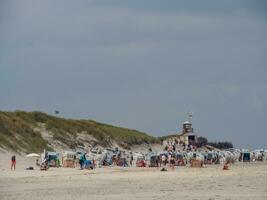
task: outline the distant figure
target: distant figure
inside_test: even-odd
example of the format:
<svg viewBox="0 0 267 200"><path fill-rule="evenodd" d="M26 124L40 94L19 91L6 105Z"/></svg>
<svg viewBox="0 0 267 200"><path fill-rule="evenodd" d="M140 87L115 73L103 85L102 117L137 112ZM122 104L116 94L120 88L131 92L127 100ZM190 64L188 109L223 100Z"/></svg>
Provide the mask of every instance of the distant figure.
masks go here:
<svg viewBox="0 0 267 200"><path fill-rule="evenodd" d="M159 167L159 156L157 156L156 159L156 166Z"/></svg>
<svg viewBox="0 0 267 200"><path fill-rule="evenodd" d="M96 163L94 157L92 160L92 165L95 170L96 167Z"/></svg>
<svg viewBox="0 0 267 200"><path fill-rule="evenodd" d="M36 159L36 166L40 166L40 164L38 159Z"/></svg>
<svg viewBox="0 0 267 200"><path fill-rule="evenodd" d="M81 155L79 159L80 169L83 169L85 167L86 157L86 153L85 153Z"/></svg>
<svg viewBox="0 0 267 200"><path fill-rule="evenodd" d="M74 158L74 166L76 169L77 165L77 158L75 153Z"/></svg>
<svg viewBox="0 0 267 200"><path fill-rule="evenodd" d="M227 162L229 161L225 162L224 167L223 165L223 170L229 170L229 162Z"/></svg>
<svg viewBox="0 0 267 200"><path fill-rule="evenodd" d="M167 169L163 167L160 171L167 171Z"/></svg>
<svg viewBox="0 0 267 200"><path fill-rule="evenodd" d="M130 159L130 165L133 166L133 162L134 158L133 159L133 154L131 154Z"/></svg>
<svg viewBox="0 0 267 200"><path fill-rule="evenodd" d="M163 154L161 159L163 163L164 166L166 166L167 160L166 156Z"/></svg>
<svg viewBox="0 0 267 200"><path fill-rule="evenodd" d="M14 154L11 158L11 171L13 167L15 171L16 165L16 157Z"/></svg>
<svg viewBox="0 0 267 200"><path fill-rule="evenodd" d="M60 160L58 158L56 161L56 164L55 164L58 169L60 166Z"/></svg>
<svg viewBox="0 0 267 200"><path fill-rule="evenodd" d="M175 161L174 156L171 156L170 161L170 166L173 171L174 171L175 165Z"/></svg>
<svg viewBox="0 0 267 200"><path fill-rule="evenodd" d="M159 165L161 168L162 164L162 160L161 156L158 156Z"/></svg>

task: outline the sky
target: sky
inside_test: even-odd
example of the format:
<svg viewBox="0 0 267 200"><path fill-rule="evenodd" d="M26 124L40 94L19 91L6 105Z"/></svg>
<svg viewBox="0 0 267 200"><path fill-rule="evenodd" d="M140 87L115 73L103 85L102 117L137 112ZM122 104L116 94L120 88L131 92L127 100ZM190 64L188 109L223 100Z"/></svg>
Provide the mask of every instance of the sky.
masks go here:
<svg viewBox="0 0 267 200"><path fill-rule="evenodd" d="M23 0L0 0L0 110L23 110L30 111L37 110L52 114L59 109L61 117L80 119L91 119L105 123L139 130L155 136L160 136L180 132L183 122L187 120L188 110L193 112L193 125L195 132L211 141L231 141L237 148L267 148L267 72L267 2L263 0L204 0L200 1L154 0L72 0Z"/></svg>

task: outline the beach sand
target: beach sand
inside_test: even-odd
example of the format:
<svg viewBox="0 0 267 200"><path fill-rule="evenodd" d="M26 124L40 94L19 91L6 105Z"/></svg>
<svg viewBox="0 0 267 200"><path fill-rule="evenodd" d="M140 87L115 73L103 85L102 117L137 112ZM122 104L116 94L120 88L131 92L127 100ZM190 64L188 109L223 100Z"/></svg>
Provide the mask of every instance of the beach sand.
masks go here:
<svg viewBox="0 0 267 200"><path fill-rule="evenodd" d="M24 170L28 162L34 163L34 160L28 160L18 157L18 162L16 171L10 171L8 161L4 162L9 156L1 156L0 161L0 200L6 200L13 199L20 200L25 199L29 200L54 199L60 200L79 199L113 200L124 199L128 200L135 199L161 199L220 200L232 200L236 199L249 200L267 200L267 162L251 163L239 163L232 165L228 171L222 170L222 166L218 165L207 166L203 168L178 167L175 171L160 172L160 168L120 168L116 167L108 168L100 168L93 170L85 170L62 168L51 168L47 171L33 170Z"/></svg>

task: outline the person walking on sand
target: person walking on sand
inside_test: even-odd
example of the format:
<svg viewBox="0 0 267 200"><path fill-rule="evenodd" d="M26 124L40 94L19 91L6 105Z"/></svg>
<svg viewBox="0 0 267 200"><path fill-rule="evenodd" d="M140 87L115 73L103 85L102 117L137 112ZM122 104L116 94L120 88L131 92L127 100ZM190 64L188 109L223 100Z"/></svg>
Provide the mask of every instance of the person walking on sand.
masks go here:
<svg viewBox="0 0 267 200"><path fill-rule="evenodd" d="M13 167L15 171L16 163L16 157L14 154L11 158L11 171Z"/></svg>

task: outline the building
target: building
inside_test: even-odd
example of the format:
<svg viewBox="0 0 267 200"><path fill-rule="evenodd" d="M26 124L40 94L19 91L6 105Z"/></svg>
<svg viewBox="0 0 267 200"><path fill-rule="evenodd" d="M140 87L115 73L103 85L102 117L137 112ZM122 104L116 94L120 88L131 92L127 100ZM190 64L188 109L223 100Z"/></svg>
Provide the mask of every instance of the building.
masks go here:
<svg viewBox="0 0 267 200"><path fill-rule="evenodd" d="M187 146L192 144L192 145L196 143L197 141L197 135L198 134L194 133L194 130L192 126L192 123L188 121L184 122L183 125L182 134L179 135L180 140Z"/></svg>
<svg viewBox="0 0 267 200"><path fill-rule="evenodd" d="M198 136L194 131L193 126L192 128L192 123L189 121L185 121L182 126L182 132L180 133L173 134L164 141L163 140L163 145L169 147L175 145L188 147L186 146L190 145L194 145L197 141Z"/></svg>

